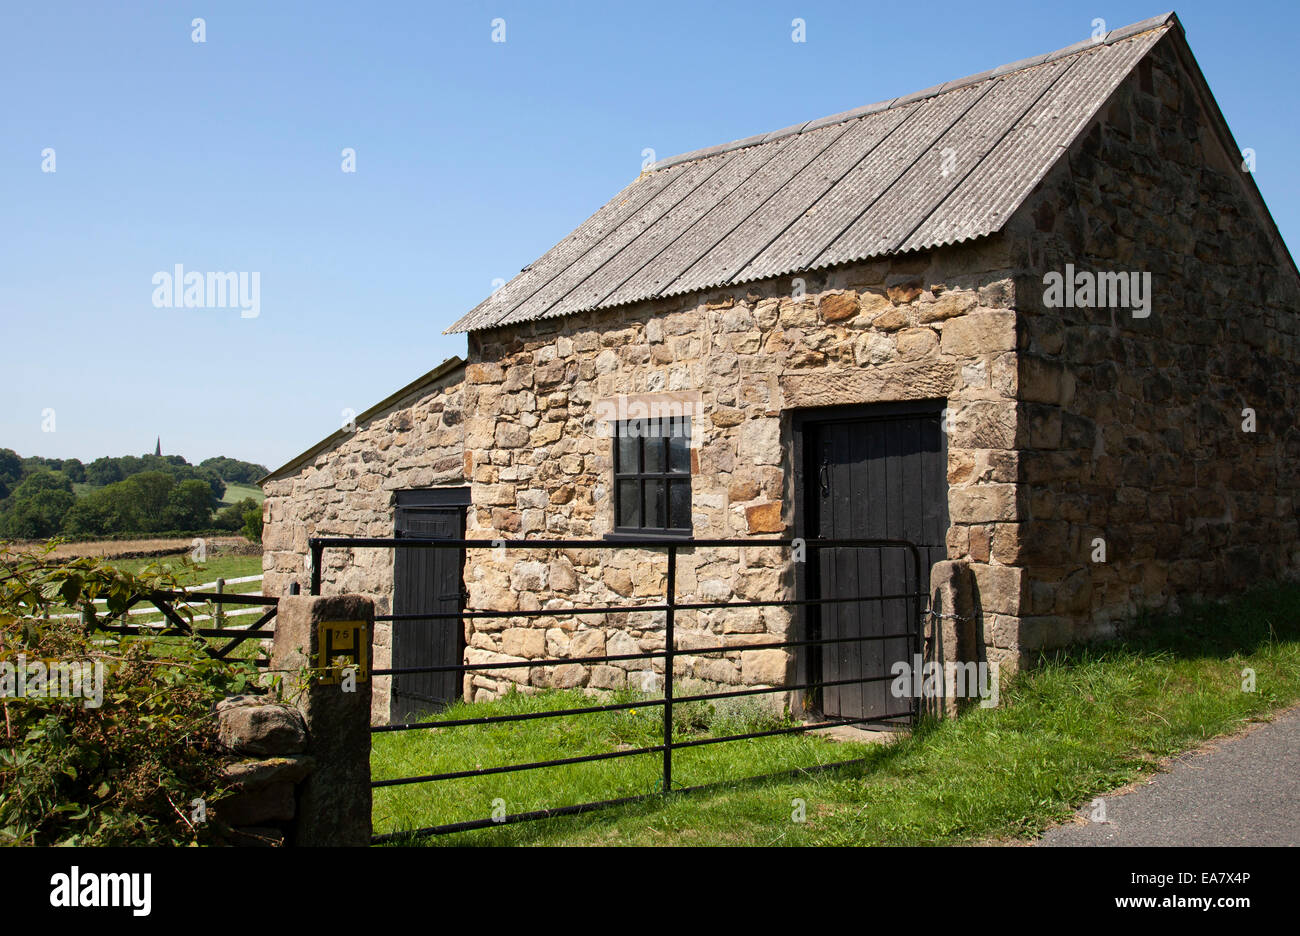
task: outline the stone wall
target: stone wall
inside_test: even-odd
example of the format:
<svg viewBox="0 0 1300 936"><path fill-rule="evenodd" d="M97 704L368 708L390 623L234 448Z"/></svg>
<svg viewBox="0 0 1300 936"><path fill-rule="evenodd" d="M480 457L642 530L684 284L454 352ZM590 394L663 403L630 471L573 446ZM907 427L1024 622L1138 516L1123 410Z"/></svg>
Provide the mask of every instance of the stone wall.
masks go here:
<svg viewBox="0 0 1300 936"><path fill-rule="evenodd" d="M264 482L263 593L279 597L289 594L291 584L298 583L304 595L310 588L308 538L314 536L394 536L395 491L464 484L462 369L458 369L357 424L352 431L291 472ZM378 614L390 613L393 587L393 550L368 549L352 550L331 549L325 552L322 573L324 594L357 593L374 596ZM386 622L379 622L374 637L374 668L387 668L391 663L391 628ZM374 679L374 713L377 721L388 721L389 676Z"/></svg>
<svg viewBox="0 0 1300 936"><path fill-rule="evenodd" d="M1179 596L1218 596L1258 581L1295 574L1300 565L1297 507L1300 434L1294 423L1300 397L1297 278L1229 139L1212 127L1208 91L1189 74L1172 35L1152 51L1015 219L1008 232L1018 247L1017 307L1021 320L1020 351L1022 522L992 539L1004 562L1023 565L1021 642L1027 649L1110 635L1141 608L1174 608ZM1138 319L1123 309L1045 307L1043 275L1071 263L1079 270L1151 272L1153 299L1150 316ZM1256 413L1257 431L1243 432L1246 407ZM1105 542L1105 562L1093 561L1097 541Z"/></svg>
<svg viewBox="0 0 1300 936"><path fill-rule="evenodd" d="M223 768L223 782L233 792L212 805L211 820L217 824L220 842L231 845L277 847L285 844L296 818L299 787L315 769L315 761L307 752L309 740L304 718L294 707L264 696L239 694L219 702L216 711L219 741L229 753Z"/></svg>
<svg viewBox="0 0 1300 936"><path fill-rule="evenodd" d="M1004 242L994 241L728 290L501 328L471 335L464 397L466 462L473 484L467 536L489 538L601 537L612 531L612 441L602 429L602 414L617 410L618 399L650 404L665 400L692 408L692 525L696 538L777 535L791 528L793 504L791 409L908 400L949 400L950 557L971 560L989 627L989 659L1006 661L1016 655L1019 572L1007 565L1000 534L1017 520L1016 324L1009 259ZM602 550L524 551L471 550L465 567L471 607L506 611L556 608L548 618L481 620L468 638L470 662L629 653L663 649L663 614L614 614L600 620L561 613L572 606L660 602L665 590L665 561L662 552ZM740 647L789 636L792 618L783 608L679 613L677 677L723 684L772 685L788 678L790 661L784 651L739 652ZM788 556L773 549L685 551L679 559L678 597L683 601L763 600L791 596ZM513 683L525 688L655 686L663 675L647 662L610 666L567 665L494 671L467 677L465 691L470 698L491 698ZM721 644L739 648L725 657L692 657L689 649Z"/></svg>

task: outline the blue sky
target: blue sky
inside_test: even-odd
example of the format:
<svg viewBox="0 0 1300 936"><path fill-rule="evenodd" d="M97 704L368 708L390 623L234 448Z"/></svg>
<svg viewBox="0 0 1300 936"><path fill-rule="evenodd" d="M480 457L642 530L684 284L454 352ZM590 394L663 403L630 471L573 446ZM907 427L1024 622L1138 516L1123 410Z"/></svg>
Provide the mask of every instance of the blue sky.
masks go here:
<svg viewBox="0 0 1300 936"><path fill-rule="evenodd" d="M1098 16L1112 29L1165 11L1150 3L839 3L804 0L740 3L265 3L68 3L7 0L0 18L0 206L0 309L7 391L0 415L0 445L26 454L82 458L152 451L154 440L194 461L220 453L277 466L339 427L343 409L363 410L466 346L464 336L441 335L449 324L570 231L638 173L646 147L663 157L888 98L1087 38ZM1300 4L1196 2L1175 9L1239 144L1257 151L1257 182L1293 254L1300 240L1295 71ZM246 319L235 309L157 308L152 277L180 263L188 271L247 271L260 273L260 314ZM806 21L806 43L791 42L791 20ZM205 43L192 42L192 18L205 19ZM356 173L341 171L345 146L356 152ZM505 19L505 43L492 42L492 22ZM56 172L41 172L45 149L53 147Z"/></svg>

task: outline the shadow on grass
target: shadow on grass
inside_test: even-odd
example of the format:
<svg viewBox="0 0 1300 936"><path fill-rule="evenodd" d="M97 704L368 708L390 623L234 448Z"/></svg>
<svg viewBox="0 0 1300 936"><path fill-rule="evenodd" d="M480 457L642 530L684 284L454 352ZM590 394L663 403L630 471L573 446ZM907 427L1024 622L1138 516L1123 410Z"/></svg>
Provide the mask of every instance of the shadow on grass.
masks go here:
<svg viewBox="0 0 1300 936"><path fill-rule="evenodd" d="M1040 656L1038 666L1049 663L1065 665L1096 661L1099 657L1120 654L1168 654L1179 659L1225 659L1253 653L1263 647L1280 641L1300 639L1300 583L1278 583L1259 587L1223 602L1204 601L1186 602L1177 614L1143 614L1122 628L1118 639L1074 646Z"/></svg>
<svg viewBox="0 0 1300 936"><path fill-rule="evenodd" d="M724 793L739 793L776 784L803 781L815 776L829 780L849 780L882 767L924 736L937 722L927 717L910 736L900 735L898 741L873 747L863 757L827 764L795 768L742 778L722 780L691 786L674 785L671 794L654 793L604 804L557 808L552 816L511 820L480 829L429 835L395 832L385 836L382 844L400 846L534 844L561 830L571 834L637 817L648 817L684 797ZM510 841L505 843L496 838L504 832L508 834Z"/></svg>
<svg viewBox="0 0 1300 936"><path fill-rule="evenodd" d="M446 845L524 845L567 840L619 840L627 827L670 826L689 796L695 809L765 790L793 789L815 778L839 789L840 802L855 806L832 834L852 837L855 823L878 822L861 834L864 841L896 840L901 833L930 843L965 834L1030 837L1088 797L1150 770L1158 757L1238 725L1300 695L1300 675L1292 672L1300 639L1300 584L1261 587L1226 603L1188 603L1179 614L1140 618L1125 629L1121 638L1049 653L1005 683L1001 709L975 709L957 720L925 720L911 735L874 747L845 747L846 762L717 781L619 806L441 836L395 836L391 844ZM1252 656L1251 665L1287 671L1266 690L1252 696L1228 687L1237 672L1227 661ZM949 831L938 813L963 796L973 799L967 815L952 821ZM855 805L871 803L865 819Z"/></svg>

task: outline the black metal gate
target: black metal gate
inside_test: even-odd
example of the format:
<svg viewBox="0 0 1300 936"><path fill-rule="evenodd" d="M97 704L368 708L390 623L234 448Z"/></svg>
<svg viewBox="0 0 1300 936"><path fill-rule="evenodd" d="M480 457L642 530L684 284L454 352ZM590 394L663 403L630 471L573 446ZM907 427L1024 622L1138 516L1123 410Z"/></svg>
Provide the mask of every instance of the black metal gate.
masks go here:
<svg viewBox="0 0 1300 936"><path fill-rule="evenodd" d="M472 663L462 662L374 669L371 675L453 674L458 680L468 673L577 664L585 665L657 661L663 674L674 674L674 659L685 652L693 656L772 650L814 651L826 646L899 640L921 653L921 621L925 599L918 577L922 565L919 551L912 543L879 539L647 539L633 542L602 540L471 540L339 538L312 538L310 542L313 594L320 594L324 549L401 548L406 551L448 552L458 555L467 550L517 550L632 549L667 553L666 595L661 603L587 606L512 611L464 610L432 613L426 609L375 616L376 621L391 621L396 633L407 627L427 628L434 621L448 630L463 631L463 621L651 612L663 614L664 648L639 653ZM656 793L635 795L427 827L373 837L380 842L416 835L442 834L583 812L698 789L673 780L673 751L687 748L812 731L837 725L861 724L884 719L912 720L920 713L920 700L909 693L891 694L893 709L870 716L822 720L762 731L714 737L675 739L672 719L675 704L789 692L811 693L831 687L894 682L894 674L856 672L833 680L822 677L779 685L677 695L672 678L664 678L662 697L521 714L399 722L372 727L372 732L471 730L476 726L657 707L662 710L662 743L550 760L486 767L466 764L466 769L371 781L374 788L429 783L645 755L662 757L662 777ZM844 596L735 601L681 602L677 596L677 557L685 550L735 547L782 550L799 567L820 550L898 550L911 557L902 562L906 580L901 591ZM868 602L902 602L910 610L896 632L798 637L737 645L719 636L717 645L679 647L675 630L677 612L724 608L817 607ZM861 763L856 759L808 767L794 764L791 770L821 770Z"/></svg>

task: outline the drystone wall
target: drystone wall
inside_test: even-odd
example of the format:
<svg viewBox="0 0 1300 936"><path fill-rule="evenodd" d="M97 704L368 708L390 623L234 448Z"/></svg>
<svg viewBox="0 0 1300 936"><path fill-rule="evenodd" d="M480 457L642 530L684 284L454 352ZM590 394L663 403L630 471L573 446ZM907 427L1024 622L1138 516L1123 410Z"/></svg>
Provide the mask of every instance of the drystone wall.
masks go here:
<svg viewBox="0 0 1300 936"><path fill-rule="evenodd" d="M773 536L790 530L793 507L791 409L906 400L948 401L949 557L971 559L983 613L988 660L1015 660L1021 572L1006 563L1018 516L1016 316L1006 245L995 241L728 290L471 334L464 396L466 465L473 483L467 536L490 539L603 537L613 527L611 415L683 411L693 419L691 524L695 538ZM550 617L479 620L468 635L468 660L475 663L646 652L663 648L663 614L631 611L597 618L564 614L572 606L661 602L667 581L663 552L607 549L539 551L471 550L465 568L470 607L502 611L554 609ZM727 685L776 685L791 677L792 657L783 650L739 651L745 646L788 636L792 621L785 609L752 608L679 613L677 677ZM683 602L791 598L790 556L772 548L686 550L679 558L677 592ZM513 684L523 687L652 688L663 678L656 660L613 665L572 664L480 672L465 679L468 698L491 698ZM691 656L690 649L724 644L738 649L725 655Z"/></svg>
<svg viewBox="0 0 1300 936"><path fill-rule="evenodd" d="M310 581L308 539L313 536L393 537L396 491L465 484L463 449L463 392L458 371L365 421L293 473L264 482L263 593L278 597L286 596L295 581L306 595ZM323 554L322 585L323 594L363 594L375 598L377 614L391 612L394 561L392 549L332 549ZM391 624L378 622L374 637L374 668L388 668L391 663ZM390 676L375 677L372 697L376 722L388 721Z"/></svg>
<svg viewBox="0 0 1300 936"><path fill-rule="evenodd" d="M1294 576L1300 567L1297 497L1300 493L1300 434L1294 418L1300 405L1300 294L1294 267L1272 236L1265 209L1251 197L1242 157L1210 122L1210 97L1190 77L1171 38L1154 49L1013 221L1008 233L1017 249L1016 305L1022 322L1018 380L1022 422L1022 521L1002 560L1023 567L1021 642L1026 647L1052 646L1111 635L1143 608L1174 610L1180 596L1220 596L1264 580ZM1069 270L1076 282L1069 308L1044 279ZM1098 275L1126 274L1130 296L1107 288L1103 299ZM1150 275L1144 309L1131 287L1144 291L1143 275ZM1092 281L1099 287L1090 298L1082 289Z"/></svg>

